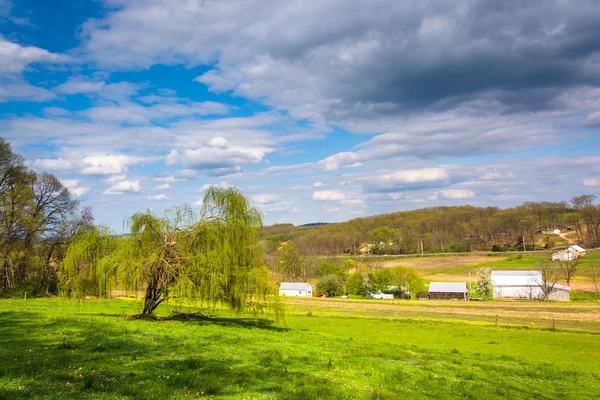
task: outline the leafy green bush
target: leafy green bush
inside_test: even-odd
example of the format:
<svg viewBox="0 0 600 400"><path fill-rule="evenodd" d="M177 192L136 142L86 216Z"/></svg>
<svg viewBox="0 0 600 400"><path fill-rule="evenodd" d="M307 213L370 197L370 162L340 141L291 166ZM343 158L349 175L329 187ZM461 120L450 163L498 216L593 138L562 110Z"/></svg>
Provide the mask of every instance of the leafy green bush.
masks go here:
<svg viewBox="0 0 600 400"><path fill-rule="evenodd" d="M327 275L321 278L317 283L316 288L317 292L324 295L328 297L341 296L344 292L344 279L337 275Z"/></svg>

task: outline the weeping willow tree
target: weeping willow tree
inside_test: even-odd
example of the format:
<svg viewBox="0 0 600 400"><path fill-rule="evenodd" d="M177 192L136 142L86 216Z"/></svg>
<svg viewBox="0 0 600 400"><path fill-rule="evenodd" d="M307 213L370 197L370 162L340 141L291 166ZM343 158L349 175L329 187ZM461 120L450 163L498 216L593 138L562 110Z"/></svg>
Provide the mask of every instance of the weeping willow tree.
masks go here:
<svg viewBox="0 0 600 400"><path fill-rule="evenodd" d="M237 189L224 189L211 187L205 195L199 217L189 206L174 208L161 217L149 211L135 214L126 220L126 228L131 232L128 237L115 241L115 248L100 259L94 272L97 280L109 287L118 284L128 290L145 290L144 305L140 318L149 318L160 304L173 298L201 305L206 308L226 307L235 312L271 312L277 319L283 315L281 306L278 301L276 288L270 278L257 242L257 232L262 226L262 219L260 214Z"/></svg>
<svg viewBox="0 0 600 400"><path fill-rule="evenodd" d="M58 288L63 295L84 297L88 295L96 296L108 292L109 278L107 272L102 269L101 262L116 249L116 242L114 236L107 226L96 226L80 233L71 242L62 261L59 265L58 275L59 281Z"/></svg>

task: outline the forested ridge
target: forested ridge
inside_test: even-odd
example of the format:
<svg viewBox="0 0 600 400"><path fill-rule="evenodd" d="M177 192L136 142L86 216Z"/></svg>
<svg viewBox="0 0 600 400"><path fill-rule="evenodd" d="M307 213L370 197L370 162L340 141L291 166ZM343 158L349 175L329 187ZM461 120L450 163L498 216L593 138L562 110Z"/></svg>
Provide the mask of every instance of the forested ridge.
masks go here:
<svg viewBox="0 0 600 400"><path fill-rule="evenodd" d="M498 207L448 206L426 208L354 219L346 222L309 227L295 227L289 223L266 227L263 236L272 251L283 242L288 242L297 248L302 255L323 255L358 254L365 251L375 254L409 254L439 252L452 252L555 249L566 243L560 237L551 233L555 228L564 231L572 230L576 242L591 249L600 245L600 208L594 195L580 195L568 201L554 202L526 202L519 206L503 209ZM544 241L540 245L540 234Z"/></svg>

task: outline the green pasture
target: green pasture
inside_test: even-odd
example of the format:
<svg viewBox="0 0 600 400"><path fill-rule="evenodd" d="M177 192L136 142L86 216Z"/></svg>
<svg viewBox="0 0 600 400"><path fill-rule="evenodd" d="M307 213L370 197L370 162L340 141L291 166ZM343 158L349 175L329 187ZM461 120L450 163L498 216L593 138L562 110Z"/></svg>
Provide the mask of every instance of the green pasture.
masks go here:
<svg viewBox="0 0 600 400"><path fill-rule="evenodd" d="M167 320L170 306L160 307L157 321L132 320L124 317L139 312L139 305L132 301L79 301L51 299L0 300L0 399L181 399L185 398L244 399L385 399L411 398L512 399L598 398L600 394L600 374L597 361L600 356L600 335L589 332L508 327L489 324L410 319L356 318L349 316L330 316L290 313L287 326L277 326L265 320L218 315L209 320Z"/></svg>

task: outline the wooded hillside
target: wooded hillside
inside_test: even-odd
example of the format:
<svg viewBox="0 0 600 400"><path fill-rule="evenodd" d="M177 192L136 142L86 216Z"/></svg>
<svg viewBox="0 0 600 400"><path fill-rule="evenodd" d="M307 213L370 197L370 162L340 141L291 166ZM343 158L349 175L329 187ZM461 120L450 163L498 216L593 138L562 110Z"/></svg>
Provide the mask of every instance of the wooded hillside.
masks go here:
<svg viewBox="0 0 600 400"><path fill-rule="evenodd" d="M561 237L551 233L555 228L565 232L571 229L576 242L585 247L591 248L600 245L600 206L595 203L596 198L592 195L582 195L563 202L527 202L519 206L510 208L461 206L457 207L434 207L354 219L346 222L312 227L295 227L290 224L278 226L277 233L265 237L275 249L278 242L290 241L304 255L356 254L366 250L374 254L411 254L423 252L450 252L504 250L540 250L540 234L543 239L542 248L552 249L566 243Z"/></svg>

